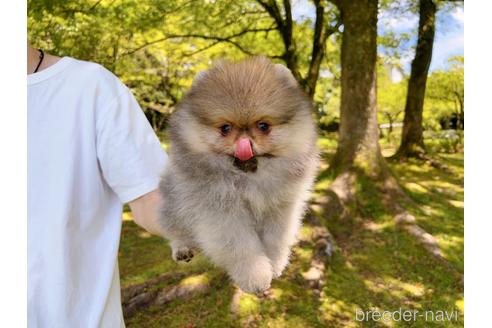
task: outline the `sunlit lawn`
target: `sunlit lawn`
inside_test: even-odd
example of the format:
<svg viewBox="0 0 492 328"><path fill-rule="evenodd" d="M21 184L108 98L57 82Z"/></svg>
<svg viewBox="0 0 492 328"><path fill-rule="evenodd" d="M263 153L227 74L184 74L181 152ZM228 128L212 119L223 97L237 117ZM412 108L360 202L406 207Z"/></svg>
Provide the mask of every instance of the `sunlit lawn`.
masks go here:
<svg viewBox="0 0 492 328"><path fill-rule="evenodd" d="M419 225L435 236L449 264L443 263L433 258L411 237L395 225L392 217L386 214L370 189L361 186L362 195L359 201L366 205L359 218L344 221L333 219L323 221L336 240L337 248L328 265L327 281L320 295L316 295L301 275L307 270L314 250L308 243L295 247L291 263L282 277L273 282L271 295L267 298L244 294L240 299L238 309L233 314L230 308L235 289L223 271L214 267L202 256L197 256L188 264L176 264L171 260L169 247L166 242L143 231L132 222L129 214L125 212L119 259L122 287L143 282L148 279L166 272L187 272L185 276L208 281L211 287L208 293L188 300L176 300L164 306L155 306L140 311L127 320L127 327L234 327L238 326L257 327L425 327L454 327L463 326L463 182L463 153L435 155L448 167L448 172L414 161L403 163L390 163L391 167L410 197L418 204L418 208L408 208L416 217ZM368 310L373 309L393 311L401 310L435 311L458 311L458 320L425 321L424 317L417 317L416 321L381 321L357 322L356 309ZM324 138L319 140L326 161L331 156L336 146L335 140ZM320 196L331 181L322 174L316 186L316 194ZM302 235L309 235L312 227L306 224L302 230ZM180 283L179 279L163 282L162 286ZM392 152L390 145L383 145L384 152ZM324 219L325 213L318 211L312 213ZM326 169L328 165L324 162L321 169Z"/></svg>

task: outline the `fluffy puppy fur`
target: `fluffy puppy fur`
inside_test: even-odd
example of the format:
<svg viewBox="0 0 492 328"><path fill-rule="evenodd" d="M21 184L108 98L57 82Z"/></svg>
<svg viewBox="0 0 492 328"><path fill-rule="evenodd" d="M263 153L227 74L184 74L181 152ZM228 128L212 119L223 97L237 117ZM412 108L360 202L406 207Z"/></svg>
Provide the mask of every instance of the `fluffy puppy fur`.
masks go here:
<svg viewBox="0 0 492 328"><path fill-rule="evenodd" d="M170 164L164 174L160 186L163 202L161 221L166 237L171 241L173 259L189 261L193 255L193 249L200 249L217 265L224 268L241 289L248 292L257 292L269 288L272 278L280 275L288 262L291 246L295 243L305 206L314 178L318 161L316 128L313 122L311 102L304 94L289 70L281 65L272 63L261 57L234 63L222 63L210 70L199 74L188 92L170 119Z"/></svg>

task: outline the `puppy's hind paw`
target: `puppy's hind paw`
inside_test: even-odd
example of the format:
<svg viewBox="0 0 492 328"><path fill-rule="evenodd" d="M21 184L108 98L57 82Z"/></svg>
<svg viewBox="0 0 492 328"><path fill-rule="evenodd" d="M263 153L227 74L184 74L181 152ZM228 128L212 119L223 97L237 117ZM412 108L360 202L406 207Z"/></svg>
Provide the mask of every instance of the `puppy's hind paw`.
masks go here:
<svg viewBox="0 0 492 328"><path fill-rule="evenodd" d="M190 262L194 255L193 250L187 247L180 247L182 248L174 249L173 248L172 256L173 260L177 262Z"/></svg>

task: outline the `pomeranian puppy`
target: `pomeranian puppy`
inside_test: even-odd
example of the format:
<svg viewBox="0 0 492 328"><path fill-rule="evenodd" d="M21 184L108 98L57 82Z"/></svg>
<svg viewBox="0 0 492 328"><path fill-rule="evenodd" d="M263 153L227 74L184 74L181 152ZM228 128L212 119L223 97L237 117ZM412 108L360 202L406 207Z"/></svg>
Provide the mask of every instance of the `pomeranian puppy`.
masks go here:
<svg viewBox="0 0 492 328"><path fill-rule="evenodd" d="M313 122L311 102L302 91L290 71L284 66L260 57L234 63L221 63L210 70L197 75L190 89L170 119L170 164L164 173L160 186L163 202L160 219L165 235L170 241L173 259L177 261L190 261L194 249L200 249L217 265L225 269L237 285L246 292L258 292L269 288L272 278L279 276L288 263L291 246L295 243L307 199L315 176L318 160L316 127Z"/></svg>

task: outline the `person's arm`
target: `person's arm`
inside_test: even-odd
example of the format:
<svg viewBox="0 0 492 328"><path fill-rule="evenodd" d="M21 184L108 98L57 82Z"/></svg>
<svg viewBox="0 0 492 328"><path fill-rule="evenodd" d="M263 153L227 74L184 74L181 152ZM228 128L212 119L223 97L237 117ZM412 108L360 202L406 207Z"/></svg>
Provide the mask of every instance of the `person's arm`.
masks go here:
<svg viewBox="0 0 492 328"><path fill-rule="evenodd" d="M128 203L132 212L134 222L146 230L151 233L163 237L161 225L159 223L159 217L158 213L160 208L161 198L158 190L154 190Z"/></svg>
<svg viewBox="0 0 492 328"><path fill-rule="evenodd" d="M163 171L168 163L168 158L150 124L130 90L125 86L110 72L101 68L101 93L106 95L105 102L97 107L96 116L96 146L97 156L104 179L117 196L122 204L129 203L135 222L149 232L161 236L162 232L158 220L159 203L161 198L158 189L160 178Z"/></svg>

